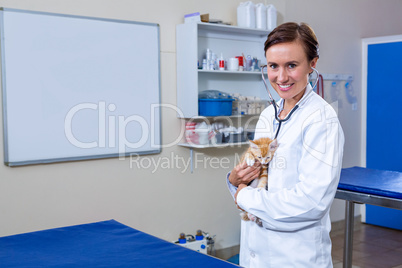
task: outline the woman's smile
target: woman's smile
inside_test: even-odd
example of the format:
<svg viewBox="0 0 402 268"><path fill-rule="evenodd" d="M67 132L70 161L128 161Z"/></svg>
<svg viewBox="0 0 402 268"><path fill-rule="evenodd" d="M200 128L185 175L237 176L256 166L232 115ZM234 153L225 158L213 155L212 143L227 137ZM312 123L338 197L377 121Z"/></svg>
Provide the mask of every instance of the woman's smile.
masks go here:
<svg viewBox="0 0 402 268"><path fill-rule="evenodd" d="M277 84L280 90L283 91L287 91L291 89L292 89L292 88L294 84L292 83L290 84Z"/></svg>

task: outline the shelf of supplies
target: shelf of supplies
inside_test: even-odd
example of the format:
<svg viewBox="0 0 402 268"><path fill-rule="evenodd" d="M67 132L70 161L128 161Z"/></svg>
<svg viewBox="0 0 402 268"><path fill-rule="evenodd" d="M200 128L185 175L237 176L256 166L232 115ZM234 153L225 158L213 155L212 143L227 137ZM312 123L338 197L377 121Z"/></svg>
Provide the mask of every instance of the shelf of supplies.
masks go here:
<svg viewBox="0 0 402 268"><path fill-rule="evenodd" d="M227 57L238 56L243 54L252 56L264 62L265 56L263 49L269 31L265 30L245 28L233 26L212 24L208 23L184 23L176 26L176 52L177 96L177 106L181 112L180 118L191 118L199 114L198 93L205 90L212 89L218 89L229 94L237 93L241 89L242 95L258 97L262 99L266 97L266 92L262 85L261 72L256 70L252 71L204 70L196 68L197 62L201 63L205 56L207 48L216 53L221 53Z"/></svg>
<svg viewBox="0 0 402 268"><path fill-rule="evenodd" d="M259 71L237 71L219 70L208 70L198 69L198 72L201 73L207 73L224 74L233 74L250 75L261 75L261 72Z"/></svg>
<svg viewBox="0 0 402 268"><path fill-rule="evenodd" d="M237 143L224 143L212 145L212 144L204 145L200 145L184 143L177 144L180 146L190 148L196 148L198 149L213 148L228 147L241 146L250 144L247 142L239 142Z"/></svg>

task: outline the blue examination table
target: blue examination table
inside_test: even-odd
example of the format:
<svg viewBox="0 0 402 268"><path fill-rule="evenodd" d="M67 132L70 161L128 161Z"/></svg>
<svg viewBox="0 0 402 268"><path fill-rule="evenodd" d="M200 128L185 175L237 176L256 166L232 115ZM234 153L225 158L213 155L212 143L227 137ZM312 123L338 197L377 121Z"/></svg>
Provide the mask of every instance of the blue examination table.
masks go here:
<svg viewBox="0 0 402 268"><path fill-rule="evenodd" d="M40 231L4 237L0 237L0 267L86 267L186 267L238 267L237 265L182 247L136 230L113 220Z"/></svg>
<svg viewBox="0 0 402 268"><path fill-rule="evenodd" d="M195 267L238 267L238 266L157 238L139 231L115 221L111 220L100 222L53 229L4 237L0 237L0 267ZM397 172L376 170L357 167L342 169L339 186L335 198L346 200L345 242L344 253L344 267L352 267L352 247L354 210L354 203L370 204L392 208L402 209L402 172Z"/></svg>
<svg viewBox="0 0 402 268"><path fill-rule="evenodd" d="M353 234L354 206L355 203L369 204L391 208L402 209L402 173L400 172L379 170L356 167L349 168L343 169L342 168L340 180L335 198L346 200L345 221L345 241L343 261L343 266L348 268L352 267Z"/></svg>

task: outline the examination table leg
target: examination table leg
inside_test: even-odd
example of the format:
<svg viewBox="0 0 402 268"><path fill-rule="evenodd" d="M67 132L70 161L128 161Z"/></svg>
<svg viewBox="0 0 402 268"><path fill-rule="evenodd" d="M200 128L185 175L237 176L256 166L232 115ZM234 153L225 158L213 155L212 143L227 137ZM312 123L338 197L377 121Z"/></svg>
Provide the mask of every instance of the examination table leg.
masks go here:
<svg viewBox="0 0 402 268"><path fill-rule="evenodd" d="M353 242L353 238L354 216L354 203L355 202L346 200L345 211L345 231L344 242L343 263L343 268L351 268L352 266L352 260Z"/></svg>

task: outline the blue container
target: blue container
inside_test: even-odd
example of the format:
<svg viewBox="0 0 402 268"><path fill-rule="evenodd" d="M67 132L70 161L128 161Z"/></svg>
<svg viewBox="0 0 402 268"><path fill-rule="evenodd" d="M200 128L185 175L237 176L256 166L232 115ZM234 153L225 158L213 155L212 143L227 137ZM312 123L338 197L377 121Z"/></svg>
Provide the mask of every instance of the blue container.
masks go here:
<svg viewBox="0 0 402 268"><path fill-rule="evenodd" d="M228 116L232 115L232 103L235 99L199 99L199 115L202 116Z"/></svg>

